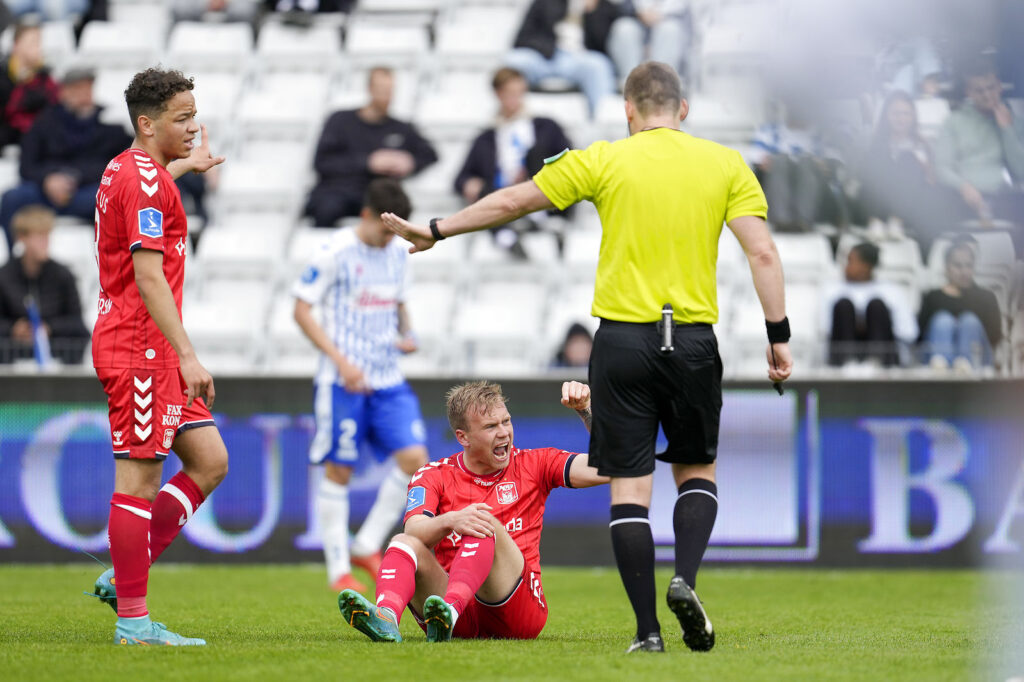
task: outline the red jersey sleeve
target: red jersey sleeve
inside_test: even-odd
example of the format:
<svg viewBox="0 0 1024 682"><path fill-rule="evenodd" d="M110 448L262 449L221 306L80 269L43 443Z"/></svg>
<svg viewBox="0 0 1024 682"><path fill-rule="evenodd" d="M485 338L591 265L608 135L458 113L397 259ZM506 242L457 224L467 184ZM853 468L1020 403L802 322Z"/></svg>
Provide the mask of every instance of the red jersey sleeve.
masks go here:
<svg viewBox="0 0 1024 682"><path fill-rule="evenodd" d="M122 207L130 249L133 253L138 247L165 252L165 217L167 206L165 199L168 192L176 190L166 185L173 184L168 173L145 154L132 152L130 156L136 172L129 174L130 179L125 183L122 198Z"/></svg>
<svg viewBox="0 0 1024 682"><path fill-rule="evenodd" d="M541 448L529 451L529 465L539 485L545 487L548 492L556 487L571 487L569 471L572 463L577 454L555 448Z"/></svg>
<svg viewBox="0 0 1024 682"><path fill-rule="evenodd" d="M407 498L407 505L403 523L407 522L411 517L422 514L433 517L437 514L443 486L442 474L436 463L432 462L418 470L413 476L408 487Z"/></svg>

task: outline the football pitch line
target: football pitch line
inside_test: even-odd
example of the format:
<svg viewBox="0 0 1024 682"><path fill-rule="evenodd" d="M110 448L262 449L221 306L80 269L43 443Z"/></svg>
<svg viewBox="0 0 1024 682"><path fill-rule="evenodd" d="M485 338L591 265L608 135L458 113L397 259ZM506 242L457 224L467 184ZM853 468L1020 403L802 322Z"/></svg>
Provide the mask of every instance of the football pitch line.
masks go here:
<svg viewBox="0 0 1024 682"><path fill-rule="evenodd" d="M1024 676L1024 626L1012 591L1020 589L1021 575L975 571L838 571L807 569L704 569L697 587L719 637L715 650L704 655L687 651L663 598L671 573L658 571L659 615L668 653L623 655L633 635L633 616L614 569L549 568L543 575L551 615L538 641L461 641L429 645L409 614L402 619L403 644L373 644L343 623L319 565L156 565L151 576L149 605L153 616L181 634L207 638L206 648L128 648L113 645L114 613L84 594L100 571L94 563L54 566L0 565L0 676L5 680L181 680L183 675L208 680L511 680L1006 680L1016 664Z"/></svg>

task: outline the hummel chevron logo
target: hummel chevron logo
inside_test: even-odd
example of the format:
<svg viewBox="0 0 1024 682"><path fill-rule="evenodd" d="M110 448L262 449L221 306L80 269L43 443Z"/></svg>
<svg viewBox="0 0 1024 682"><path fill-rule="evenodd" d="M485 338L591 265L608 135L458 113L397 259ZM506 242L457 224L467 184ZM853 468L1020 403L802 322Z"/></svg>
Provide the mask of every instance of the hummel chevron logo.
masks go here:
<svg viewBox="0 0 1024 682"><path fill-rule="evenodd" d="M144 441L148 438L152 431L152 426L146 426L143 430L139 425L135 425L134 430L136 435L139 439Z"/></svg>
<svg viewBox="0 0 1024 682"><path fill-rule="evenodd" d="M136 404L140 409L145 409L149 406L152 401L152 394L147 394L144 396L139 394L135 394L134 399Z"/></svg>
<svg viewBox="0 0 1024 682"><path fill-rule="evenodd" d="M138 165L152 165L152 160L147 157L141 157L133 155L133 157Z"/></svg>
<svg viewBox="0 0 1024 682"><path fill-rule="evenodd" d="M148 410L143 413L136 409L134 412L136 420L139 424L143 425L150 421L152 414L152 409Z"/></svg>
<svg viewBox="0 0 1024 682"><path fill-rule="evenodd" d="M134 381L135 387L139 392L147 392L150 388L152 384L152 377L148 377L145 381L141 381L138 377L134 377Z"/></svg>
<svg viewBox="0 0 1024 682"><path fill-rule="evenodd" d="M145 170L139 167L139 174L148 180L152 180L156 175L158 171L154 168L149 170Z"/></svg>
<svg viewBox="0 0 1024 682"><path fill-rule="evenodd" d="M149 185L144 182L140 182L141 188L147 195L151 197L155 194L158 189L158 182L155 182L151 185Z"/></svg>

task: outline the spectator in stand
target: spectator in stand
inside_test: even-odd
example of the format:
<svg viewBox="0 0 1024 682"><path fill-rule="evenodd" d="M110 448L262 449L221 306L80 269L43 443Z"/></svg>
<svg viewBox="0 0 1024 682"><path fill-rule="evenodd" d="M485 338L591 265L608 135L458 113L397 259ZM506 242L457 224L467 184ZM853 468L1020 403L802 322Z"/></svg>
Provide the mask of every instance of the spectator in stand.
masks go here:
<svg viewBox="0 0 1024 682"><path fill-rule="evenodd" d="M318 227L332 227L339 218L359 216L370 181L381 176L400 180L419 172L437 161L437 154L429 142L409 123L392 118L389 114L394 86L394 74L390 68L376 67L370 71L368 81L370 102L360 109L335 112L326 120L316 149L314 165L318 178L304 209Z"/></svg>
<svg viewBox="0 0 1024 682"><path fill-rule="evenodd" d="M588 368L593 342L593 337L587 328L579 323L573 323L569 328L564 341L555 356L553 363L553 367L574 368Z"/></svg>
<svg viewBox="0 0 1024 682"><path fill-rule="evenodd" d="M1002 97L1002 84L989 60L980 60L969 65L965 72L966 101L946 119L940 131L935 150L937 176L940 182L959 193L958 209L962 219L976 219L986 223L994 219L1008 220L1019 227L1024 223L1024 194L1020 189L1024 176L1024 121L1015 116ZM1014 236L1019 254L1024 243L1018 230Z"/></svg>
<svg viewBox="0 0 1024 682"><path fill-rule="evenodd" d="M682 74L686 73L685 62L686 53L691 44L691 20L688 0L622 0L622 15L612 24L607 46L607 52L614 62L617 75L622 82L633 68L647 59L667 63Z"/></svg>
<svg viewBox="0 0 1024 682"><path fill-rule="evenodd" d="M913 343L918 337L918 327L910 304L903 292L890 283L878 281L874 277L874 270L879 261L879 248L873 244L865 242L854 246L849 253L845 273L845 281L826 291L823 310L826 326L831 330L828 361L830 365L839 366L867 360L879 362L883 366L893 366L899 364L899 346L897 341L907 344Z"/></svg>
<svg viewBox="0 0 1024 682"><path fill-rule="evenodd" d="M514 42L514 48L504 59L505 65L522 72L532 87L544 79L554 77L566 79L581 90L588 100L591 116L595 114L601 99L615 91L614 69L608 57L600 51L605 44L605 36L597 35L603 22L589 21L589 15L604 9L598 0L583 0L583 15L570 14L570 6L576 6L568 0L534 0L528 9ZM584 30L582 43L569 37L574 35L578 38L580 31L558 29L560 24L571 26L581 22Z"/></svg>
<svg viewBox="0 0 1024 682"><path fill-rule="evenodd" d="M830 186L835 176L836 159L826 158L827 152L816 130L793 111L788 110L784 120L762 124L755 132L752 151L748 157L768 200L768 221L776 231L799 232L809 231L816 222L837 222L840 211L831 194Z"/></svg>
<svg viewBox="0 0 1024 682"><path fill-rule="evenodd" d="M42 47L41 27L31 24L18 24L14 30L13 42L10 55L0 63L0 147L10 144L17 144L40 112L58 100L58 87L44 62Z"/></svg>
<svg viewBox="0 0 1024 682"><path fill-rule="evenodd" d="M108 161L128 147L132 139L121 126L100 122L101 107L93 100L93 71L83 68L71 68L62 79L58 103L41 113L23 139L20 163L21 184L5 192L0 200L0 223L9 234L12 217L21 207L32 204L42 204L55 210L57 214L73 216L92 223L95 211L95 199L101 177Z"/></svg>
<svg viewBox="0 0 1024 682"><path fill-rule="evenodd" d="M63 0L56 2L49 0L4 0L4 3L13 15L20 18L26 15L35 15L46 21L78 21L84 18L90 13L92 2L88 0Z"/></svg>
<svg viewBox="0 0 1024 682"><path fill-rule="evenodd" d="M932 149L919 132L914 102L906 92L896 91L889 96L882 109L877 127L860 165L861 201L866 219L888 222L895 218L905 225L910 235L921 243L922 250L926 252L934 238L948 227L940 190L935 183Z"/></svg>
<svg viewBox="0 0 1024 682"><path fill-rule="evenodd" d="M943 287L929 291L924 295L919 315L920 339L925 360L935 369L945 369L951 366L960 371L993 366L993 349L1002 339L1002 316L996 296L992 291L978 286L974 281L975 256L972 238L954 241L946 251L945 260L947 282Z"/></svg>
<svg viewBox="0 0 1024 682"><path fill-rule="evenodd" d="M170 4L174 21L200 21L217 17L228 22L253 22L260 7L260 0L172 0Z"/></svg>
<svg viewBox="0 0 1024 682"><path fill-rule="evenodd" d="M876 57L877 77L885 93L900 91L923 97L935 97L941 94L944 77L944 66L932 40L922 35L911 37L902 35L883 47Z"/></svg>
<svg viewBox="0 0 1024 682"><path fill-rule="evenodd" d="M455 191L469 204L494 191L526 180L542 168L544 159L555 155L572 146L562 128L553 120L541 117L531 117L525 108L526 80L522 73L504 66L495 73L492 84L499 106L496 126L483 131L473 142L463 165L454 182ZM527 231L538 228L548 214L542 213L533 216L527 216L507 225L491 229L497 243L519 257L527 257L519 241L519 230Z"/></svg>
<svg viewBox="0 0 1024 682"><path fill-rule="evenodd" d="M37 324L48 339L51 354L66 363L76 364L80 362L90 334L83 322L79 295L73 274L64 266L50 259L48 254L49 236L54 224L54 214L50 209L40 206L25 206L13 217L13 226L16 237L15 256L0 268L0 362L33 357Z"/></svg>

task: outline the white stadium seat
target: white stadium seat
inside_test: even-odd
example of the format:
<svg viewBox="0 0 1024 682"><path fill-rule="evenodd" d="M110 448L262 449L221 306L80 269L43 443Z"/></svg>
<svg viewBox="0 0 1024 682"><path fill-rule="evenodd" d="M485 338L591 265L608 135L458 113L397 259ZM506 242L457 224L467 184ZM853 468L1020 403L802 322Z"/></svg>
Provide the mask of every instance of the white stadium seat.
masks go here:
<svg viewBox="0 0 1024 682"><path fill-rule="evenodd" d="M322 72L325 68L329 68L341 59L341 33L336 27L314 25L309 27L292 26L279 23L268 22L261 28L256 46L262 71L313 71Z"/></svg>
<svg viewBox="0 0 1024 682"><path fill-rule="evenodd" d="M195 70L239 72L247 67L253 52L254 42L251 25L242 22L226 23L212 23L188 21L176 23L171 32L167 48L167 59L171 66L190 72Z"/></svg>
<svg viewBox="0 0 1024 682"><path fill-rule="evenodd" d="M129 23L121 23L101 21L91 21L85 25L79 41L78 57L80 61L98 68L117 68L136 71L152 66L157 63L163 47L163 38L155 35L152 29Z"/></svg>
<svg viewBox="0 0 1024 682"><path fill-rule="evenodd" d="M347 55L354 61L361 64L414 65L427 54L430 48L428 32L425 26L409 25L399 25L378 21L360 21L352 20L347 27L345 45Z"/></svg>

